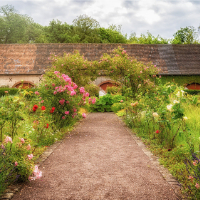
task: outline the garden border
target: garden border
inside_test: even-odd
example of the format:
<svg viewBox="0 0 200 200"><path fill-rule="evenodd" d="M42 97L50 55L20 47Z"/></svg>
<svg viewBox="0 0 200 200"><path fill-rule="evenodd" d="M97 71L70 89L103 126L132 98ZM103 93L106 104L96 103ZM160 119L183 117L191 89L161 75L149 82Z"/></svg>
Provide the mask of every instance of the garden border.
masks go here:
<svg viewBox="0 0 200 200"><path fill-rule="evenodd" d="M132 137L133 139L136 143L149 158L152 164L157 168L159 172L162 176L167 182L173 190L173 191L179 200L184 199L185 199L181 193L181 187L179 182L173 177L169 171L169 170L159 163L159 157L155 156L151 152L142 141L136 134L132 132L130 128L128 128L124 121L123 122L122 118L118 117L120 123L124 126L127 131ZM35 165L36 163L39 167L53 152L64 140L65 139L69 137L72 130L68 132L67 132L61 140L56 142L45 150L40 157L36 160ZM25 183L21 183L23 184L18 184L12 185L7 188L4 193L0 198L0 199L4 200L8 200L12 199L12 198L16 192L20 191ZM79 121L73 126L73 130L81 123L83 119ZM89 115L90 113L86 114Z"/></svg>
<svg viewBox="0 0 200 200"><path fill-rule="evenodd" d="M38 165L38 168L53 152L64 140L64 139L68 138L73 130L81 123L83 119L81 119L73 125L73 129L70 131L64 134L63 138L61 140L57 141L46 149L39 157L35 162L36 165ZM26 182L25 183L17 184L10 185L0 197L0 200L11 200L13 198L14 194L20 191ZM88 112L87 116L89 114Z"/></svg>
<svg viewBox="0 0 200 200"><path fill-rule="evenodd" d="M178 199L178 200L187 199L181 193L181 187L180 183L176 180L176 178L172 176L172 175L167 168L166 168L162 165L161 165L159 161L159 157L155 156L146 146L142 140L137 135L136 137L136 133L133 133L131 129L127 126L123 120L123 119L118 116L119 121L120 121L127 131L132 137L133 139L136 143L142 150L144 153L144 154L148 156L152 164L157 168L159 172L169 185L170 185Z"/></svg>

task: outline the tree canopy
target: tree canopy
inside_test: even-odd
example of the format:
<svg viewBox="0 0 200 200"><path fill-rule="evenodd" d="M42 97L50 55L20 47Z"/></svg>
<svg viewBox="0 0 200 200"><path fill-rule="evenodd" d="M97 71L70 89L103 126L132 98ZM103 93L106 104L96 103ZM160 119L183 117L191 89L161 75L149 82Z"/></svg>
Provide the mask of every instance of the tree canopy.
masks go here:
<svg viewBox="0 0 200 200"><path fill-rule="evenodd" d="M195 29L194 27L190 26L188 27L182 28L176 32L173 36L174 36L174 39L172 40L172 44L197 44L198 42L197 40L198 34Z"/></svg>
<svg viewBox="0 0 200 200"><path fill-rule="evenodd" d="M138 38L134 32L127 39L127 34L123 34L121 30L121 25L117 25L113 24L106 28L100 26L99 22L95 19L86 15L81 15L74 19L71 25L54 19L50 21L48 26L43 26L39 24L34 22L33 19L26 15L19 14L12 5L7 5L0 7L0 44L23 43L117 43L140 44L199 44L198 38L198 34L193 26L189 26L184 28L180 28L174 35L174 39L165 39L158 35L157 37L153 36L148 30L146 34L141 34Z"/></svg>

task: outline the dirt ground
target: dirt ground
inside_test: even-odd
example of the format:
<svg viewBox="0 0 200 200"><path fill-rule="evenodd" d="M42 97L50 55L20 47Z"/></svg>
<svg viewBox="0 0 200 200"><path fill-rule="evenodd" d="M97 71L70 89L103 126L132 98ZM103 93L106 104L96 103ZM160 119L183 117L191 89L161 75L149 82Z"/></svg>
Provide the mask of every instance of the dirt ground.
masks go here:
<svg viewBox="0 0 200 200"><path fill-rule="evenodd" d="M24 185L21 191L14 195L13 200L59 200L63 199L74 200L174 200L178 198L169 184L163 177L156 167L152 164L149 158L137 144L133 138L114 113L93 113L88 115L86 119L83 119L79 125L72 132L70 136L66 137L63 141L43 163L40 167L43 173L43 177L38 180L29 182Z"/></svg>

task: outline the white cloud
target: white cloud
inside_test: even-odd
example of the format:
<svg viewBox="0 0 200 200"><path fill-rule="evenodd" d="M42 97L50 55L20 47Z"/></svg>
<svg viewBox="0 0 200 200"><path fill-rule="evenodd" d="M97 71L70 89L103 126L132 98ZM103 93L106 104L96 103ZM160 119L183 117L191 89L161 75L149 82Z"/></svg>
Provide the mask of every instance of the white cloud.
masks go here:
<svg viewBox="0 0 200 200"><path fill-rule="evenodd" d="M130 1L122 0L90 0L86 1L82 0L0 0L0 7L7 4L13 5L21 14L26 14L34 19L34 21L43 25L48 25L54 18L72 25L72 22L77 16L85 14L97 20L102 27L107 27L112 24L118 25L122 25L123 33L127 33L136 32L139 36L142 32L144 35L148 29L154 36L160 35L165 38L171 38L175 32L182 27L193 26L197 29L200 24L200 0L175 0L171 1L163 0L128 0Z"/></svg>

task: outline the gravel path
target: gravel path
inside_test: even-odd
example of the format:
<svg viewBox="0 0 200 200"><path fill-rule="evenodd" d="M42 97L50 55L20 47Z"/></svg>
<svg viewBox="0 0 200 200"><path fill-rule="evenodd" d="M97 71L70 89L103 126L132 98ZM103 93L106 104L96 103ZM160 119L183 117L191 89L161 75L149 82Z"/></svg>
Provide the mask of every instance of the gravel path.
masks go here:
<svg viewBox="0 0 200 200"><path fill-rule="evenodd" d="M54 151L45 161L40 167L44 175L40 180L32 181L24 185L21 191L14 195L13 200L38 200L42 199L47 200L58 200L62 199L77 200L150 200L171 200L178 199L169 183L165 181L161 174L148 157L137 144L133 138L114 113L91 113L76 128Z"/></svg>

